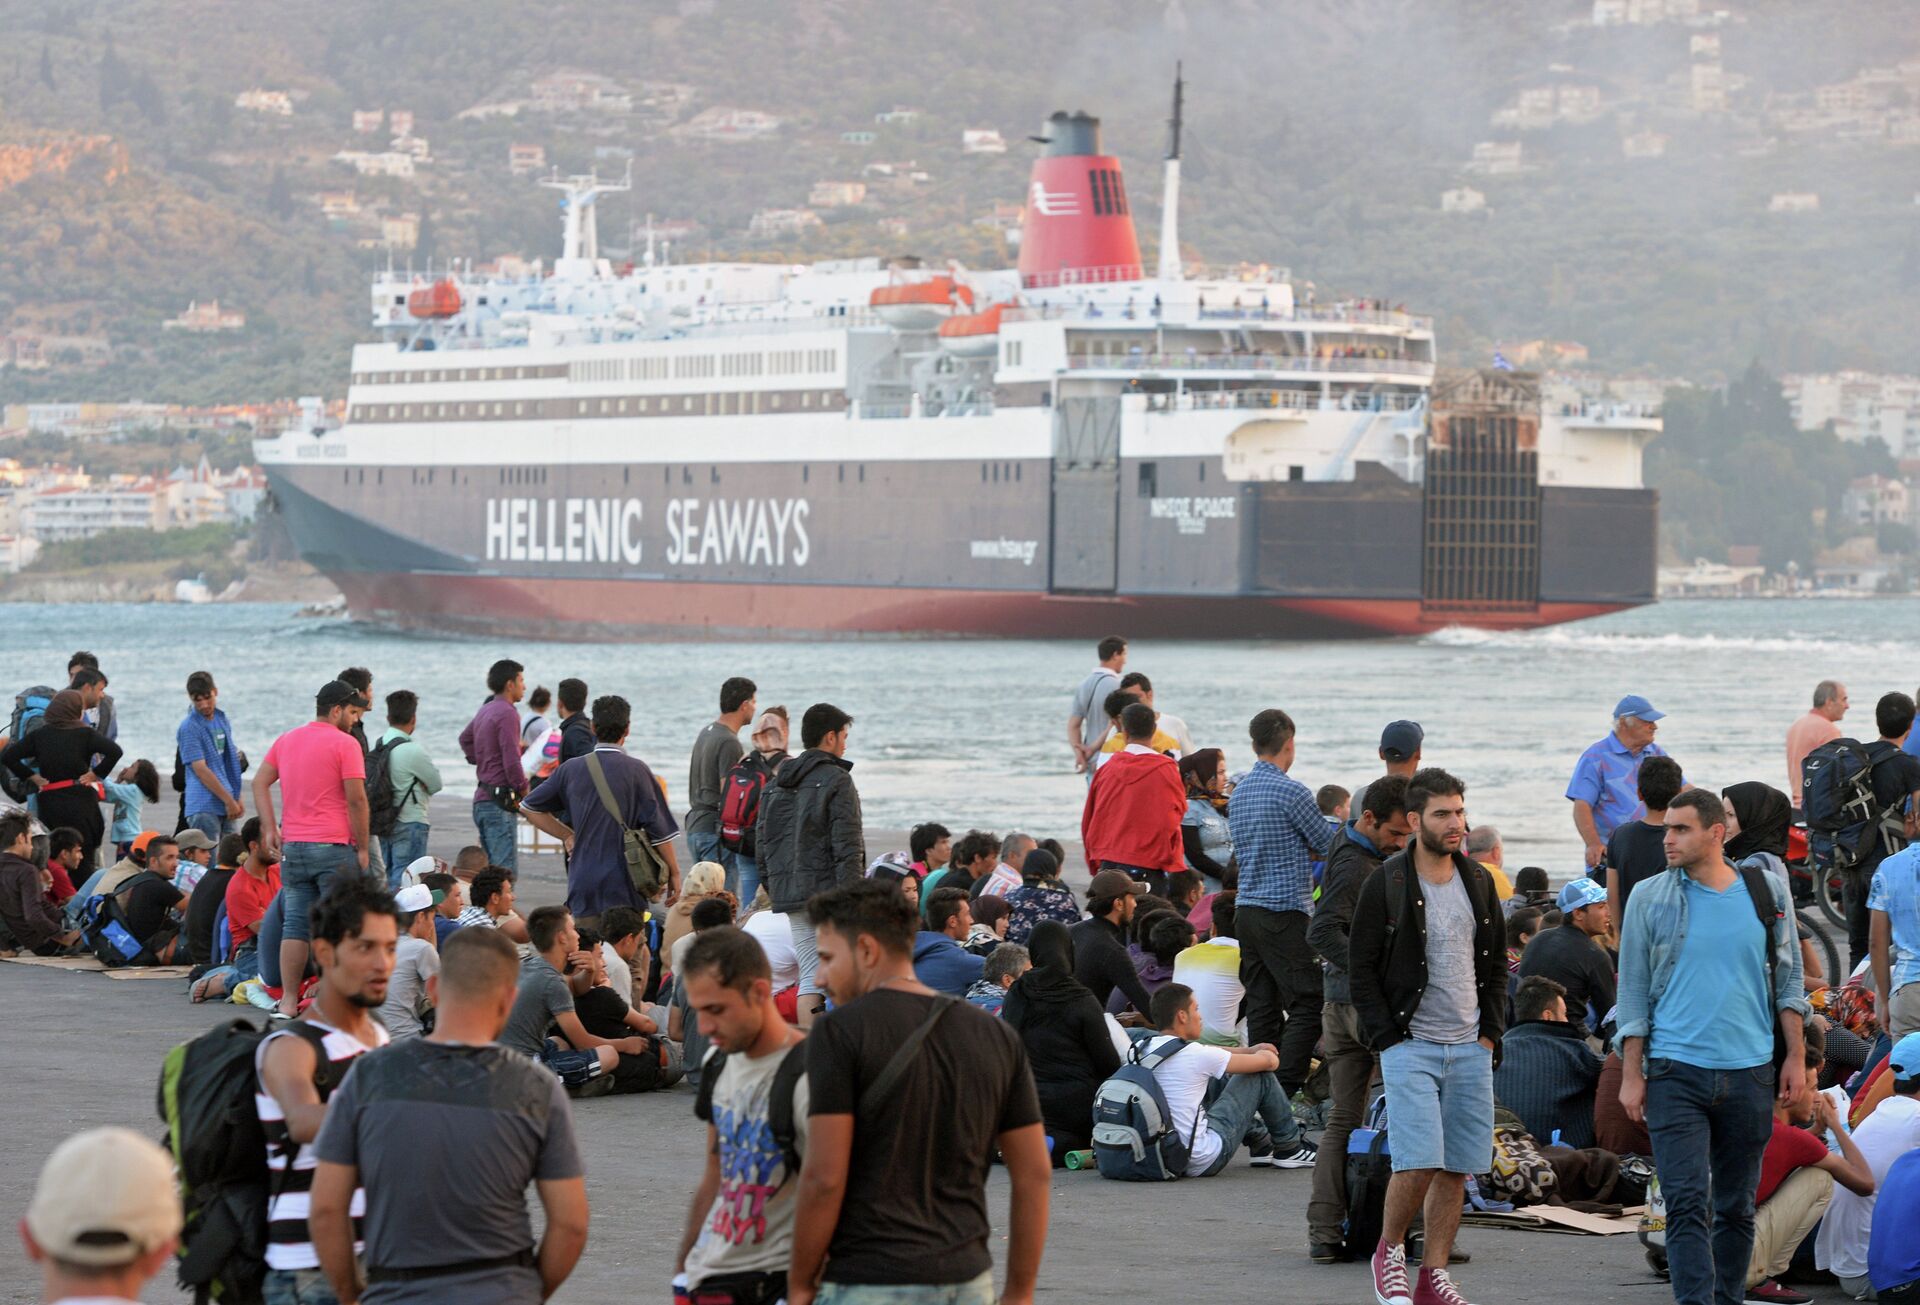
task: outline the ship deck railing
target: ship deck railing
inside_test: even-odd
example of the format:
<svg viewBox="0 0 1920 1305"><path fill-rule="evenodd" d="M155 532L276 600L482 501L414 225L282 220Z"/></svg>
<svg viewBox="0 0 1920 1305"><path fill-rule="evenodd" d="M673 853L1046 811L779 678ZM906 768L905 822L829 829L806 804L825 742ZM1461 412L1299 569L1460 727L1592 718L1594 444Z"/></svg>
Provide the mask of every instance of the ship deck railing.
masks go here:
<svg viewBox="0 0 1920 1305"><path fill-rule="evenodd" d="M1220 390L1189 390L1178 393L1151 393L1143 395L1146 411L1155 412L1233 409L1270 409L1309 412L1402 412L1414 410L1424 402L1426 396L1416 393L1347 393L1337 399L1323 401L1317 392L1260 388L1243 388Z"/></svg>
<svg viewBox="0 0 1920 1305"><path fill-rule="evenodd" d="M1384 373L1429 378L1434 374L1435 363L1398 357L1318 357L1276 354L1156 353L1143 351L1124 354L1075 354L1068 357L1069 370L1136 371L1189 370L1214 371L1334 373Z"/></svg>

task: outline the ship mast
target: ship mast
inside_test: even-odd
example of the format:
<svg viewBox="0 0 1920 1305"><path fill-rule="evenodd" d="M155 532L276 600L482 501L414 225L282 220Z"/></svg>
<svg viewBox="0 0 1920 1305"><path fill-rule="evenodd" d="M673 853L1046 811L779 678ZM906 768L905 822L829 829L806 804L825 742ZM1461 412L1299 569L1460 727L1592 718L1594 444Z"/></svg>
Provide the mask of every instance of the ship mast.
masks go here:
<svg viewBox="0 0 1920 1305"><path fill-rule="evenodd" d="M1176 282L1182 280L1182 267L1179 249L1178 216L1183 96L1181 65L1177 62L1170 123L1170 143L1164 166L1164 186L1159 248L1159 280Z"/></svg>
<svg viewBox="0 0 1920 1305"><path fill-rule="evenodd" d="M631 164L625 182L603 182L593 173L563 177L556 175L541 179L541 187L562 191L563 251L555 272L563 276L576 269L589 270L598 257L597 218L596 200L603 194L624 192L631 189Z"/></svg>

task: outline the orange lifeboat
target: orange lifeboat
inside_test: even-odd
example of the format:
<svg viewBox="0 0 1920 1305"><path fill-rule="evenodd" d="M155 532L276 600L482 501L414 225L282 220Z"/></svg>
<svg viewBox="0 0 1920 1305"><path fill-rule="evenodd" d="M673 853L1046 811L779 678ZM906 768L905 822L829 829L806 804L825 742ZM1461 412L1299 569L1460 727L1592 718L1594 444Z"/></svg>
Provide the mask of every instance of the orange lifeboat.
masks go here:
<svg viewBox="0 0 1920 1305"><path fill-rule="evenodd" d="M941 323L938 332L941 348L956 356L974 357L991 355L997 351L1002 315L1010 305L999 302L979 313L956 315Z"/></svg>
<svg viewBox="0 0 1920 1305"><path fill-rule="evenodd" d="M451 279L443 279L428 286L411 292L408 298L408 310L413 317L424 319L441 319L454 317L462 310L463 302L457 286Z"/></svg>
<svg viewBox="0 0 1920 1305"><path fill-rule="evenodd" d="M948 275L938 275L923 279L877 287L870 295L870 306L883 321L899 329L920 330L931 329L958 313L972 308L974 301L972 290Z"/></svg>

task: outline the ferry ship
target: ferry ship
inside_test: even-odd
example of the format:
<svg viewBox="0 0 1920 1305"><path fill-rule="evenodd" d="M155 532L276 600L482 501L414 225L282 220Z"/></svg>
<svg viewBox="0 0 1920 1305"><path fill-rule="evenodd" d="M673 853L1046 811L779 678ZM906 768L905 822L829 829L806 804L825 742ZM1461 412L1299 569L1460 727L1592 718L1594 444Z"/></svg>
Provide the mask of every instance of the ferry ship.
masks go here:
<svg viewBox="0 0 1920 1305"><path fill-rule="evenodd" d="M1453 624L1515 629L1573 620L1655 600L1657 497L1642 485L1642 450L1660 429L1656 416L1615 406L1543 402L1537 376L1498 369L1437 378L1433 319L1378 300L1319 303L1279 267L1190 267L1179 256L1180 131L1177 87L1155 268L1144 267L1120 161L1102 150L1098 118L1059 111L1045 122L1025 199L1017 267L987 271L876 258L816 263L677 263L657 253L621 267L599 253L595 201L626 183L549 177L563 197L563 253L548 273L489 277L459 265L435 279L388 270L373 280L372 319L384 338L354 348L344 421L306 420L255 447L300 554L339 585L354 617L395 626L533 636L598 638L926 634L998 636L1310 637L1414 634Z"/></svg>

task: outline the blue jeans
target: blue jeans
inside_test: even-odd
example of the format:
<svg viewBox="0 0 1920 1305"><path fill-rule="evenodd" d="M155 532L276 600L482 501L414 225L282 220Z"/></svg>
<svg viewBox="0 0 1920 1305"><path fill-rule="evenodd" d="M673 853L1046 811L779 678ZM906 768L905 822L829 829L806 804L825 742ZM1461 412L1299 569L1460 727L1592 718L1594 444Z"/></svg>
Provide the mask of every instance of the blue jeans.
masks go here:
<svg viewBox="0 0 1920 1305"><path fill-rule="evenodd" d="M268 1270L262 1288L264 1305L338 1305L337 1298L322 1270Z"/></svg>
<svg viewBox="0 0 1920 1305"><path fill-rule="evenodd" d="M279 954L279 947L284 931L284 891L272 900L261 920L256 938L259 976L267 987L277 989L282 988Z"/></svg>
<svg viewBox="0 0 1920 1305"><path fill-rule="evenodd" d="M386 879L390 891L398 891L401 872L413 861L426 853L430 826L427 822L409 821L396 823L391 835L381 840L386 870Z"/></svg>
<svg viewBox="0 0 1920 1305"><path fill-rule="evenodd" d="M1225 1087L1207 1111L1206 1126L1221 1138L1221 1154L1205 1173L1209 1177L1225 1169L1258 1120L1264 1124L1277 1154L1294 1151L1299 1139L1299 1129L1290 1104L1275 1075L1270 1072L1228 1075Z"/></svg>
<svg viewBox="0 0 1920 1305"><path fill-rule="evenodd" d="M490 801L476 801L472 804L473 818L480 842L487 853L489 864L517 873L517 846L516 841L517 815Z"/></svg>
<svg viewBox="0 0 1920 1305"><path fill-rule="evenodd" d="M335 875L359 872L356 850L351 845L295 842L283 845L281 853L282 903L284 939L305 942L310 939L310 914L314 902L325 895Z"/></svg>
<svg viewBox="0 0 1920 1305"><path fill-rule="evenodd" d="M951 1284L903 1284L895 1285L823 1283L816 1297L817 1305L993 1305L996 1298L992 1276L989 1271L967 1282Z"/></svg>
<svg viewBox="0 0 1920 1305"><path fill-rule="evenodd" d="M1460 1044L1441 1044L1410 1037L1387 1048L1379 1055L1392 1134L1392 1171L1441 1170L1454 1174L1478 1175L1491 1169L1493 1150L1493 1112L1492 1053L1476 1041Z"/></svg>
<svg viewBox="0 0 1920 1305"><path fill-rule="evenodd" d="M1755 1238L1755 1199L1763 1153L1771 1134L1775 1075L1771 1064L1736 1070L1709 1070L1667 1058L1647 1058L1645 1116L1666 1205L1666 1246L1673 1294L1678 1305L1741 1305Z"/></svg>
<svg viewBox="0 0 1920 1305"><path fill-rule="evenodd" d="M260 957L257 945L250 942L242 947L229 962L212 968L203 977L225 976L227 991L231 990L247 980L261 977Z"/></svg>
<svg viewBox="0 0 1920 1305"><path fill-rule="evenodd" d="M692 864L708 860L721 865L726 870L725 885L728 890L733 892L744 907L746 899L739 899L737 872L733 854L726 849L717 828L709 831L687 831L685 835Z"/></svg>
<svg viewBox="0 0 1920 1305"><path fill-rule="evenodd" d="M734 880L733 890L743 912L749 909L761 883L757 860L742 853L732 853L733 863L730 875Z"/></svg>
<svg viewBox="0 0 1920 1305"><path fill-rule="evenodd" d="M188 827L198 830L215 843L216 850L221 839L234 831L233 821L221 811L192 813L187 816Z"/></svg>

